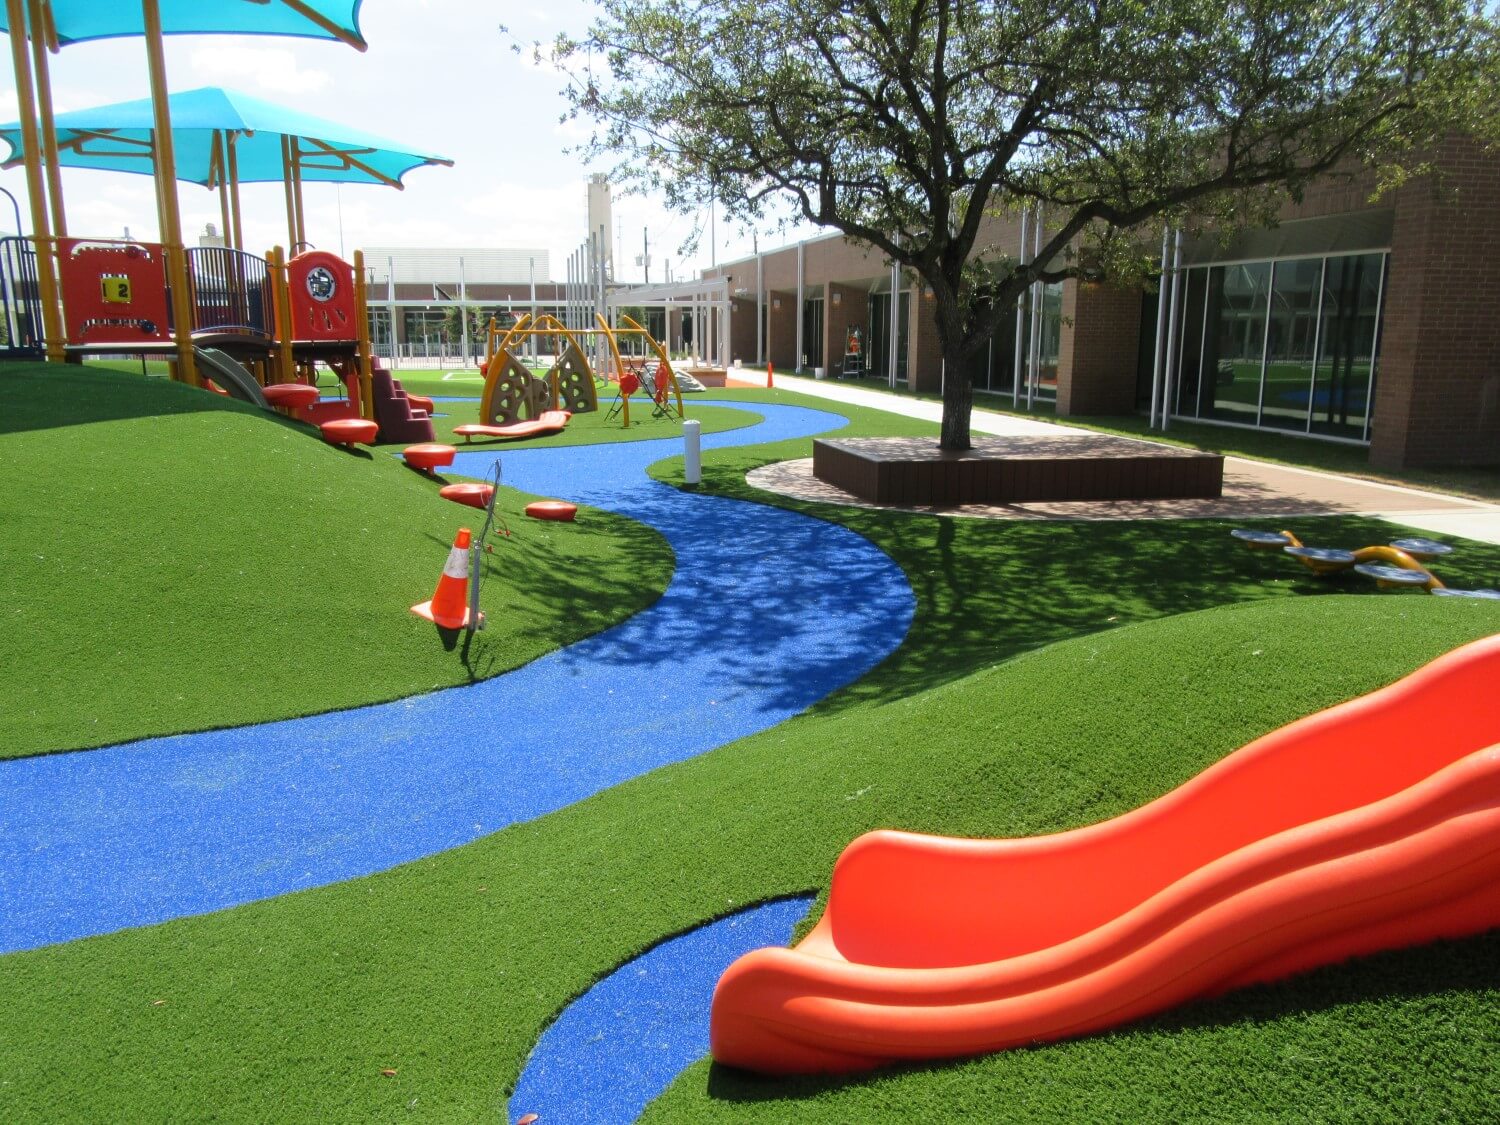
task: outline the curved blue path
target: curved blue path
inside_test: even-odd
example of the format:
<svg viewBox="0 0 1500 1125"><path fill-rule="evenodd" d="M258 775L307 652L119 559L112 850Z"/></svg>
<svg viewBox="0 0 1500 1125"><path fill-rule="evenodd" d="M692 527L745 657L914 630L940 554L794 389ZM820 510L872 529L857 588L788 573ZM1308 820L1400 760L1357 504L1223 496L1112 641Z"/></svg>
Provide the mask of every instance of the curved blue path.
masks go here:
<svg viewBox="0 0 1500 1125"><path fill-rule="evenodd" d="M816 899L806 896L762 904L667 940L616 970L574 1001L542 1035L525 1065L508 1108L511 1122L535 1112L543 1122L565 1122L569 1125L616 1125L634 1120L688 1066L708 1051L710 1004L716 981L734 960L758 947L787 944L794 928Z"/></svg>
<svg viewBox="0 0 1500 1125"><path fill-rule="evenodd" d="M681 450L680 438L597 446L461 454L455 470L481 478L499 452L507 485L621 511L656 527L676 551L676 572L663 599L625 623L495 679L382 705L262 725L154 739L84 752L0 762L0 951L11 951L195 914L380 871L553 811L622 781L772 726L861 676L901 642L915 603L901 570L871 543L843 528L781 509L682 492L647 479L646 465ZM836 429L846 420L822 410L755 404L759 425L703 438L705 448L761 443ZM557 719L525 722L542 702L563 710Z"/></svg>

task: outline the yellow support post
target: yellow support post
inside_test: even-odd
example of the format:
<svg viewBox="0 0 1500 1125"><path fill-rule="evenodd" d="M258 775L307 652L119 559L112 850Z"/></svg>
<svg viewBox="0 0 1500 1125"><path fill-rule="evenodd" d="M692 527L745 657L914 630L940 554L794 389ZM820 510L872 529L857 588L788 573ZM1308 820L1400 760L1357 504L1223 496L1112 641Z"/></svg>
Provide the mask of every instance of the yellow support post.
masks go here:
<svg viewBox="0 0 1500 1125"><path fill-rule="evenodd" d="M230 131L227 140L227 171L232 209L232 237L227 230L226 235L234 250L243 251L244 247L239 194L239 185L237 159L237 146L238 131Z"/></svg>
<svg viewBox="0 0 1500 1125"><path fill-rule="evenodd" d="M276 324L275 383L293 381L295 374L292 344L294 329L291 316L288 278L283 250L278 246L272 248L267 257L268 268L272 278L273 304Z"/></svg>
<svg viewBox="0 0 1500 1125"><path fill-rule="evenodd" d="M28 0L30 13L31 39L35 72L36 91L41 122L41 136L51 209L52 231L59 238L67 237L67 228L61 181L61 168L58 150L47 57L49 48L56 49L51 31L50 8L44 12L41 0Z"/></svg>
<svg viewBox="0 0 1500 1125"><path fill-rule="evenodd" d="M373 402L372 363L364 258L362 250L356 249L353 255L353 265L355 280L356 314L358 338L358 382L361 414L366 420L375 421Z"/></svg>
<svg viewBox="0 0 1500 1125"><path fill-rule="evenodd" d="M608 323L602 314L596 313L596 320L607 340L609 349L615 368L615 377L617 383L625 371L625 367L618 346L615 332ZM608 382L607 375L604 382Z"/></svg>
<svg viewBox="0 0 1500 1125"><path fill-rule="evenodd" d="M156 156L155 180L162 223L161 239L164 247L173 313L178 377L192 386L202 386L197 374L192 339L192 307L189 300L189 282L185 249L183 245L176 182L175 157L168 100L169 91L165 70L159 0L142 0L143 23L154 115L153 121Z"/></svg>
<svg viewBox="0 0 1500 1125"><path fill-rule="evenodd" d="M27 25L22 0L5 0L9 25L13 67L16 79L23 143L23 152L36 255L41 302L42 334L48 361L62 362L66 357L55 261L55 248L48 219L30 61L24 31Z"/></svg>

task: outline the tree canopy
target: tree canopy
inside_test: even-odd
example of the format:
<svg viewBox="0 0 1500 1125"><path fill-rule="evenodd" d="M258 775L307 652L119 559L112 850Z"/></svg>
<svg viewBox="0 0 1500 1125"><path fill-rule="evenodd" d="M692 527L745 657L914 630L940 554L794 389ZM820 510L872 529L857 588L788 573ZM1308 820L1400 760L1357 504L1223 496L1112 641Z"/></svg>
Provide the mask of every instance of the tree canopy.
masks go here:
<svg viewBox="0 0 1500 1125"><path fill-rule="evenodd" d="M972 389L961 373L1031 283L1073 277L1140 276L1150 270L1151 228L1189 215L1239 222L1270 217L1281 200L1323 175L1376 165L1392 181L1418 167L1424 149L1452 130L1483 134L1490 128L1496 77L1496 26L1482 4L1453 0L600 0L600 15L585 38L558 41L553 56L570 74L571 112L595 121L591 155L614 154L618 178L663 192L673 205L696 209L712 193L727 214L753 223L780 207L867 244L918 276L933 292L938 337L947 366L942 445L968 449ZM1046 216L1043 250L1030 265L982 242L987 213L1040 205Z"/></svg>

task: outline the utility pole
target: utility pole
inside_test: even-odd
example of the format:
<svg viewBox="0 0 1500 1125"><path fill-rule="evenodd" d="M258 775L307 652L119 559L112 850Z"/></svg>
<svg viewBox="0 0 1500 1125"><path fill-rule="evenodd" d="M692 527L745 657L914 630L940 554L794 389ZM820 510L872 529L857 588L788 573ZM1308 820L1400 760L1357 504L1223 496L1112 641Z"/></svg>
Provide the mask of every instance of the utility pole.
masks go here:
<svg viewBox="0 0 1500 1125"><path fill-rule="evenodd" d="M649 285L649 269L650 265L649 248L649 229L643 227L643 255L642 259L644 272L644 284Z"/></svg>
<svg viewBox="0 0 1500 1125"><path fill-rule="evenodd" d="M710 217L711 269L716 268L716 240L715 227L716 195L711 187L710 204Z"/></svg>

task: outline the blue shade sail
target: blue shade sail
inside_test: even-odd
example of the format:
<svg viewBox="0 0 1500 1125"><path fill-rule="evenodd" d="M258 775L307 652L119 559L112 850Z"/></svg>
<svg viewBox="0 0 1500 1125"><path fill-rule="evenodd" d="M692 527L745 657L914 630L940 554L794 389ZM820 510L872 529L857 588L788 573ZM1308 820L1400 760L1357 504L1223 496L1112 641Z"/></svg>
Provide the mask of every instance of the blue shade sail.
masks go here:
<svg viewBox="0 0 1500 1125"><path fill-rule="evenodd" d="M366 43L357 23L362 0L274 0L158 0L163 34L256 34L324 39L351 39L361 50ZM49 0L58 40L63 45L87 40L144 35L144 24L140 0ZM7 13L0 7L0 30L10 31Z"/></svg>
<svg viewBox="0 0 1500 1125"><path fill-rule="evenodd" d="M302 180L344 183L390 183L396 186L408 170L427 165L452 165L451 160L233 90L209 86L172 95L169 99L177 179L213 187L225 176L221 138L233 134L238 182L281 182L284 173L283 138L295 138ZM55 119L61 166L152 174L155 166L151 144L153 120L150 98L65 113ZM24 153L20 123L0 125L0 137L11 147L7 164L19 163Z"/></svg>

